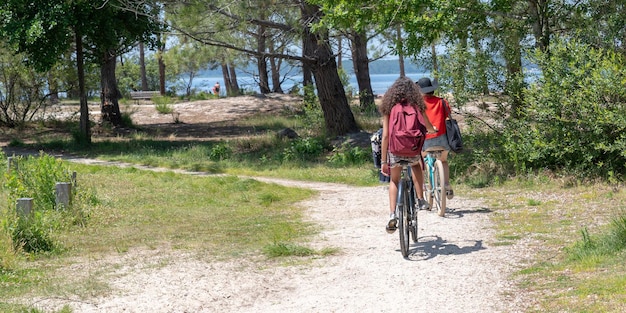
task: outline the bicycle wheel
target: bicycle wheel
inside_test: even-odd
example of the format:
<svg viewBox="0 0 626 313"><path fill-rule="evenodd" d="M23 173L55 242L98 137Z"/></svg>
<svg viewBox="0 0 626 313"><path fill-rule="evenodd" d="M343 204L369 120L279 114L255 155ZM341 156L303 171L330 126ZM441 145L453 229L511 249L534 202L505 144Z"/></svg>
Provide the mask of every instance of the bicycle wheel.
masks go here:
<svg viewBox="0 0 626 313"><path fill-rule="evenodd" d="M445 179L442 161L438 160L435 163L433 177L434 196L437 208L438 215L444 217L446 210L446 200Z"/></svg>
<svg viewBox="0 0 626 313"><path fill-rule="evenodd" d="M409 227L411 235L413 242L418 242L417 219L418 210L416 204L417 201L415 187L412 181L413 180L409 180L407 190L409 190L408 205L408 210L410 219L409 220L410 227Z"/></svg>
<svg viewBox="0 0 626 313"><path fill-rule="evenodd" d="M396 209L398 221L398 226L400 242L400 246L402 255L406 258L408 256L409 240L409 230L407 209L408 203L408 194L406 186L406 182L403 180L399 185L398 197L397 200Z"/></svg>

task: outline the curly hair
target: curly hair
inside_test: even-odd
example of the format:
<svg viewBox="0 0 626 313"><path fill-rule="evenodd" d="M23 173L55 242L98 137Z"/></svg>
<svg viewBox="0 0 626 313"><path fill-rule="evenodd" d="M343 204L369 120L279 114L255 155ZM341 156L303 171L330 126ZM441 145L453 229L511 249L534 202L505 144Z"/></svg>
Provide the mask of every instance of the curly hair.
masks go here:
<svg viewBox="0 0 626 313"><path fill-rule="evenodd" d="M393 106L398 103L405 101L418 107L419 111L423 112L426 108L419 86L408 77L400 77L391 86L384 95L379 109L381 114L385 115L389 115Z"/></svg>

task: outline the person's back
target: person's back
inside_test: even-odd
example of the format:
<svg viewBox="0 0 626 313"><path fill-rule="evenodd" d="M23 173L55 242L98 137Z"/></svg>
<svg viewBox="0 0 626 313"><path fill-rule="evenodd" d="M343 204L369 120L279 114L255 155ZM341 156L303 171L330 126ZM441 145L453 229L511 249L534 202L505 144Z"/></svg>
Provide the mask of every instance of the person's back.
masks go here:
<svg viewBox="0 0 626 313"><path fill-rule="evenodd" d="M449 166L447 160L450 148L446 134L446 126L445 121L449 116L446 107L448 104L444 99L434 95L434 91L438 88L437 80L431 81L429 78L425 77L418 80L417 84L424 95L424 102L426 106L425 113L433 125L438 131L433 134L427 134L425 140L423 147L423 151L435 147L440 147L444 149L439 158L442 162L444 170L446 194L448 199L452 199L454 194L453 190L449 183Z"/></svg>
<svg viewBox="0 0 626 313"><path fill-rule="evenodd" d="M406 77L399 77L385 94L379 108L382 115L383 131L381 149L381 174L390 176L389 195L389 204L390 216L386 226L387 233L394 233L398 222L395 213L398 189L402 168L401 163L408 163L411 167L412 175L419 209L428 209L428 204L423 198L423 177L421 148L425 133L424 128L431 132L435 132L427 117L423 114L425 107L422 96L417 85L410 79ZM401 152L390 146L395 125L395 120L404 119L409 124L418 125L409 127L411 132L418 130L413 128L420 128L419 132L414 132L413 137L419 136L416 142L408 143L408 152ZM395 116L398 111L404 116L400 118ZM417 112L424 119L419 121Z"/></svg>

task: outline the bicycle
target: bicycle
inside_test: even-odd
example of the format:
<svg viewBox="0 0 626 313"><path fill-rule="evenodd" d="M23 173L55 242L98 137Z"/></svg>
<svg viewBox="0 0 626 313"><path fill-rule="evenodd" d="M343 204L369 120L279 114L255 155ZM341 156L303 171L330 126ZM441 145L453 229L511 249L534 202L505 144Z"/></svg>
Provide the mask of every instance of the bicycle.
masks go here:
<svg viewBox="0 0 626 313"><path fill-rule="evenodd" d="M425 152L427 153L424 159L425 163L424 177L425 181L425 185L423 190L424 194L424 198L428 201L430 208L433 208L433 202L436 206L438 215L442 217L445 215L446 209L446 197L445 180L443 164L439 158L444 150L444 148L436 146L428 148Z"/></svg>
<svg viewBox="0 0 626 313"><path fill-rule="evenodd" d="M395 213L398 220L398 226L400 241L401 252L404 258L408 257L409 241L409 232L411 235L413 242L418 242L418 224L417 215L418 211L415 206L416 202L415 191L413 181L411 175L411 168L409 162L405 161L401 161L400 164L402 167L402 172L400 181L398 185L398 196L397 196Z"/></svg>

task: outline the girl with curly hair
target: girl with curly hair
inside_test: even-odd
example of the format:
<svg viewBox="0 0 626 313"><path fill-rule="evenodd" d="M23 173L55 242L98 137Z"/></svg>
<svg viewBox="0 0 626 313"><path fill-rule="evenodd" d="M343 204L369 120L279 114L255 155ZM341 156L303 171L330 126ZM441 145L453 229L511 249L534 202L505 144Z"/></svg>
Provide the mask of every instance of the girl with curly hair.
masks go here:
<svg viewBox="0 0 626 313"><path fill-rule="evenodd" d="M395 208L397 199L398 185L401 175L402 167L398 164L402 160L408 161L411 165L412 176L415 189L418 200L417 204L420 209L428 209L429 205L423 198L423 160L420 153L413 157L398 156L394 155L388 151L390 136L389 126L390 114L393 106L405 103L416 107L416 111L421 112L428 133L436 133L437 131L430 122L427 115L424 113L426 106L418 85L413 82L409 77L399 77L393 84L384 95L379 109L382 115L383 129L381 148L381 170L384 176L390 176L389 196L390 214L390 218L387 224L386 229L388 233L394 233L397 227L397 219L395 215ZM422 151L420 147L417 151Z"/></svg>

